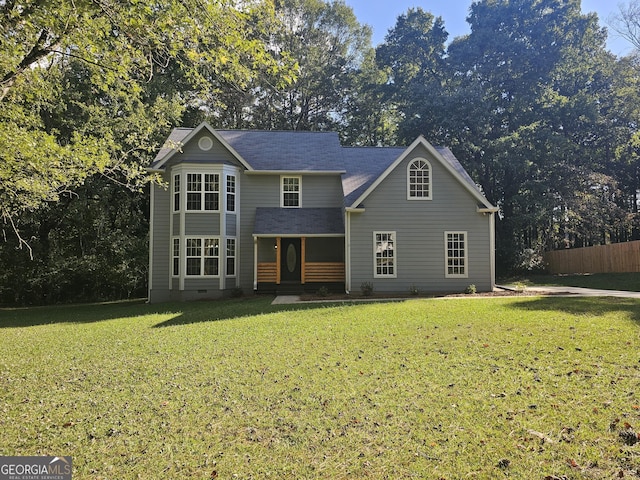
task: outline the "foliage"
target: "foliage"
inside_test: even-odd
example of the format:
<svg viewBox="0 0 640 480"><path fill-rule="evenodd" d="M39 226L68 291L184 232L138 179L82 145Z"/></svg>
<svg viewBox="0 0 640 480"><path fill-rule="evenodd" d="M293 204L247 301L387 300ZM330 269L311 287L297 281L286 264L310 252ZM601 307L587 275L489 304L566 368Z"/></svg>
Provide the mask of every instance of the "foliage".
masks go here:
<svg viewBox="0 0 640 480"><path fill-rule="evenodd" d="M465 294L475 294L477 291L475 284L471 284L465 288Z"/></svg>
<svg viewBox="0 0 640 480"><path fill-rule="evenodd" d="M379 477L460 478L541 478L545 476L598 478L633 477L639 461L637 446L627 446L619 433L638 429L640 400L637 389L640 305L636 300L555 298L413 300L400 303L290 308L270 305L271 297L250 299L158 305L122 304L0 311L1 347L0 378L3 440L0 454L73 451L74 478L130 478L162 475L174 478L248 477L307 478Z"/></svg>
<svg viewBox="0 0 640 480"><path fill-rule="evenodd" d="M374 289L374 285L370 282L362 282L361 287L360 285L361 292L363 296L371 296L373 293Z"/></svg>

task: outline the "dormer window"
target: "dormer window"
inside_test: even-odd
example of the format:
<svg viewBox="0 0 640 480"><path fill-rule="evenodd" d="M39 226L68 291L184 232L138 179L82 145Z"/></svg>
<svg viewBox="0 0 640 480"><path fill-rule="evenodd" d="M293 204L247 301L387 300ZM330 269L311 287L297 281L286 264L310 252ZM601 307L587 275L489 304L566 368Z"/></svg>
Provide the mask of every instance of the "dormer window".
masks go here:
<svg viewBox="0 0 640 480"><path fill-rule="evenodd" d="M427 160L423 159L415 159L408 165L407 172L407 200L431 200L432 196L431 185L431 166Z"/></svg>
<svg viewBox="0 0 640 480"><path fill-rule="evenodd" d="M301 176L281 176L281 207L288 208L297 208L301 206Z"/></svg>

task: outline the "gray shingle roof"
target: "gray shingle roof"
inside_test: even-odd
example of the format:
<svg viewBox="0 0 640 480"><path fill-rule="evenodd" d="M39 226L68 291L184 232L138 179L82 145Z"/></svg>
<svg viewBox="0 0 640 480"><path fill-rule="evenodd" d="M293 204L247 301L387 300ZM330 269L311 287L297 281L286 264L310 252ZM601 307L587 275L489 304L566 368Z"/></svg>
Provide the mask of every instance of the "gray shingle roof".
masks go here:
<svg viewBox="0 0 640 480"><path fill-rule="evenodd" d="M341 147L338 134L333 132L231 130L215 130L254 170L295 171L343 171L344 167L342 159ZM176 128L171 133L152 163L151 168L155 166L194 130L190 128Z"/></svg>
<svg viewBox="0 0 640 480"><path fill-rule="evenodd" d="M342 209L338 208L291 208L257 207L253 234L258 235L344 235L344 225Z"/></svg>
<svg viewBox="0 0 640 480"><path fill-rule="evenodd" d="M340 142L337 132L262 131L240 130L216 130L255 170L316 171L344 171Z"/></svg>
<svg viewBox="0 0 640 480"><path fill-rule="evenodd" d="M346 205L351 205L406 149L403 147L347 147L343 149L343 155L346 173L343 174L342 181Z"/></svg>

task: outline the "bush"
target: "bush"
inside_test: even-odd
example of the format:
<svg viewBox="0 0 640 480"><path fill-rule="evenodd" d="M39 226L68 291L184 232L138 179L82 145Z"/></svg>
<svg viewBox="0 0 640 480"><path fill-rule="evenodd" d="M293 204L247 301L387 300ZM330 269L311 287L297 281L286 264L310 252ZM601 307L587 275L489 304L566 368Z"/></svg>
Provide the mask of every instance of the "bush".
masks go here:
<svg viewBox="0 0 640 480"><path fill-rule="evenodd" d="M363 296L371 296L373 293L374 288L372 283L370 282L363 282L361 285L361 291Z"/></svg>
<svg viewBox="0 0 640 480"><path fill-rule="evenodd" d="M475 285L474 284L470 284L465 290L465 293L468 294L475 294L477 290Z"/></svg>
<svg viewBox="0 0 640 480"><path fill-rule="evenodd" d="M417 296L419 293L418 287L415 286L415 285L411 285L413 286L410 286L409 291L410 295L415 296Z"/></svg>
<svg viewBox="0 0 640 480"><path fill-rule="evenodd" d="M321 297L325 297L329 295L330 293L329 289L325 286L321 286L317 291L316 294Z"/></svg>

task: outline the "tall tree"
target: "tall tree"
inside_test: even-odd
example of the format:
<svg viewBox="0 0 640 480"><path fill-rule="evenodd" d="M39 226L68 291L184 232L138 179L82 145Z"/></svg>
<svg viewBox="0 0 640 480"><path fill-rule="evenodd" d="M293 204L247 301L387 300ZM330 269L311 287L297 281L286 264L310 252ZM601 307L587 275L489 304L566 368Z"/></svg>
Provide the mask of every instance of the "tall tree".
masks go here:
<svg viewBox="0 0 640 480"><path fill-rule="evenodd" d="M320 130L335 129L344 122L348 97L353 94L353 77L359 68L370 46L371 28L359 24L351 8L341 0L326 2L319 0L278 0L275 13L280 21L281 28L272 35L271 42L278 51L287 51L298 64L297 78L292 84L283 88L268 81L258 85L250 91L238 96L243 102L245 126L267 129Z"/></svg>
<svg viewBox="0 0 640 480"><path fill-rule="evenodd" d="M447 72L445 67L446 43L448 36L441 17L436 17L418 7L398 17L395 25L387 34L384 41L376 50L376 57L378 64L387 74L385 89L385 101L395 105L400 115L398 130L399 142L411 142L420 134L424 134L432 141L439 142L443 140L442 119L444 94Z"/></svg>
<svg viewBox="0 0 640 480"><path fill-rule="evenodd" d="M46 123L46 112L67 108L62 102L63 87L61 80L71 59L83 62L92 93L116 98L143 99L145 84L157 73L176 65L191 84L206 88L213 73L221 81L242 86L263 66L273 72L289 70L290 65L280 57L275 57L265 38L258 34L264 23L255 20L274 14L268 3L227 1L167 0L154 4L118 0L45 2L8 0L0 3L0 186L0 210L6 226L18 233L20 215L38 208L79 184L92 174L119 174L121 179L135 183L142 178L142 169L130 158L105 125L77 130L65 137ZM136 136L137 151L151 148L154 138L143 131L131 131Z"/></svg>

